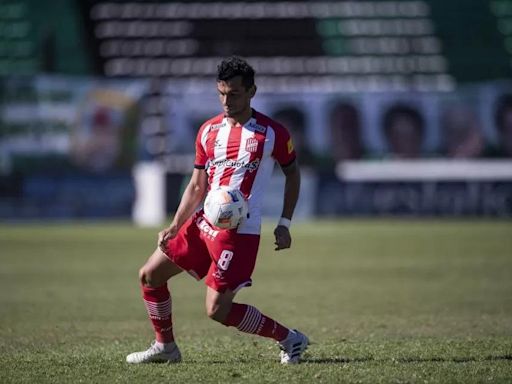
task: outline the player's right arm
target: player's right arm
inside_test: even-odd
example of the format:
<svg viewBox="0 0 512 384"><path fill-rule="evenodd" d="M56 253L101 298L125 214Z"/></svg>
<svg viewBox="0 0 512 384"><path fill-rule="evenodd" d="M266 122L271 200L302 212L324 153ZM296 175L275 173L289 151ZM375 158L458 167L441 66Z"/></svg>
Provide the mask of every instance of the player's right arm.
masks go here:
<svg viewBox="0 0 512 384"><path fill-rule="evenodd" d="M207 191L208 179L205 169L195 168L192 174L192 176L183 194L178 208L170 226L159 233L158 240L159 247L164 250L166 241L175 237L178 231L188 218L196 211L203 199Z"/></svg>

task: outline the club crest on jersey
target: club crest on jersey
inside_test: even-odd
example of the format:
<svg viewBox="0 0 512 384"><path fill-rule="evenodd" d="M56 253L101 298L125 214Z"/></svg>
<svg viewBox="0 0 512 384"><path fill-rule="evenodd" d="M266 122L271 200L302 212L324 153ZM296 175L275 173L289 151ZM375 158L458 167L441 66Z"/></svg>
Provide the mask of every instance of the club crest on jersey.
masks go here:
<svg viewBox="0 0 512 384"><path fill-rule="evenodd" d="M256 138L252 137L253 138L248 138L246 141L246 146L245 148L247 152L251 152L252 153L257 152L258 146L258 141Z"/></svg>

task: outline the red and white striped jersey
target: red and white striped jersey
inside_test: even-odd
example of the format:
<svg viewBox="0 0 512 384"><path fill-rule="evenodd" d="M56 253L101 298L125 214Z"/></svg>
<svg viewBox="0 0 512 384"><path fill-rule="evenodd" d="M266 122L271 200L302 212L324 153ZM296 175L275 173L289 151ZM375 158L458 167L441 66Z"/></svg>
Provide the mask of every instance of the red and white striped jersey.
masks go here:
<svg viewBox="0 0 512 384"><path fill-rule="evenodd" d="M195 168L205 169L208 175L209 189L214 189L220 186L227 186L239 189L248 200L249 210L249 218L238 227L238 233L259 234L261 225L261 213L262 201L265 189L270 181L275 162L285 167L295 161L296 155L289 132L285 127L253 109L253 114L250 120L242 126L238 124L233 127L224 115L220 114L207 121L201 126L196 139L196 147Z"/></svg>

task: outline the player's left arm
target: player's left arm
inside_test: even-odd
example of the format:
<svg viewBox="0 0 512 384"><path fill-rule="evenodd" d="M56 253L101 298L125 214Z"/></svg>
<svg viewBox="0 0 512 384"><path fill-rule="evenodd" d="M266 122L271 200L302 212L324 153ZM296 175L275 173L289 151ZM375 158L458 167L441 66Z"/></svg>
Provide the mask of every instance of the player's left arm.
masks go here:
<svg viewBox="0 0 512 384"><path fill-rule="evenodd" d="M286 179L285 183L283 207L280 221L274 231L276 250L278 250L290 248L292 239L289 228L298 199L300 190L300 183L301 181L300 170L296 159L290 164L284 167L281 167Z"/></svg>

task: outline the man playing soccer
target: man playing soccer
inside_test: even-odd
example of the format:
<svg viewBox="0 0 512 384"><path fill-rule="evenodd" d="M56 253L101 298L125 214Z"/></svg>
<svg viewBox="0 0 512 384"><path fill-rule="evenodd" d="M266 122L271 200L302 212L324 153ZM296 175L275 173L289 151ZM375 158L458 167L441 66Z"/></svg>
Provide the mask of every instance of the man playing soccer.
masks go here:
<svg viewBox="0 0 512 384"><path fill-rule="evenodd" d="M218 67L217 88L224 112L204 123L197 134L195 165L191 179L183 194L180 204L170 226L159 233L157 248L139 272L144 301L157 338L147 351L131 353L126 359L128 363L177 362L181 361L181 354L173 339L171 299L167 284L167 280L185 270L198 280L206 277L206 312L211 319L244 332L274 339L281 349L281 364L298 364L301 355L308 345L308 338L297 330L291 330L265 315L253 306L234 302L234 297L240 288L252 285L251 277L255 264L260 237L262 199L265 187L269 182L275 161L281 166L286 178L282 216L274 232L276 250L289 248L291 244L289 228L299 193L300 175L295 153L289 133L283 126L251 108L250 103L256 92L253 68L240 58L232 57L221 62ZM248 201L249 215L236 229L222 230L211 225L205 218L202 210L196 212L208 190L226 186L239 189Z"/></svg>

